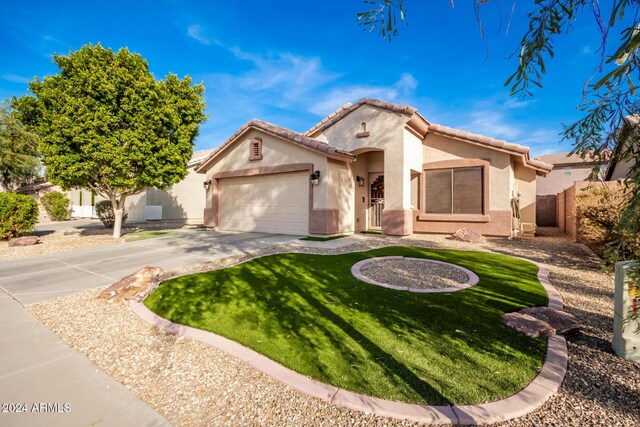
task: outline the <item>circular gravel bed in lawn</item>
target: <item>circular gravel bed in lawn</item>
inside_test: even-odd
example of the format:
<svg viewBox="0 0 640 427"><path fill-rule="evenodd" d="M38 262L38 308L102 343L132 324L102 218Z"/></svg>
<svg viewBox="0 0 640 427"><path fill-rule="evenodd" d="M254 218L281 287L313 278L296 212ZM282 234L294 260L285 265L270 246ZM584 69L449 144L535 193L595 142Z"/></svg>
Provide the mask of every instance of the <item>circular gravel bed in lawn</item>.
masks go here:
<svg viewBox="0 0 640 427"><path fill-rule="evenodd" d="M425 259L389 256L391 257L380 257L364 260L357 263L352 267L352 274L359 279L372 284L393 289L424 293L433 292L451 292L463 289L478 283L479 279L477 275L469 270L454 264Z"/></svg>

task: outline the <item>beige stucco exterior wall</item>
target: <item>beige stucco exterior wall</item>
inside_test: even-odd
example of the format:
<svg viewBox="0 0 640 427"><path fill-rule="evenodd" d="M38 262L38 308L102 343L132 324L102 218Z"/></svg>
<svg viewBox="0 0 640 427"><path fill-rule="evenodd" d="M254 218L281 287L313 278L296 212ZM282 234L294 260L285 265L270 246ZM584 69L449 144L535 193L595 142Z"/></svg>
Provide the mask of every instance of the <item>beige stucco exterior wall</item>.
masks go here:
<svg viewBox="0 0 640 427"><path fill-rule="evenodd" d="M183 220L193 223L202 223L205 204L205 190L203 186L203 176L195 172L195 167L189 167L187 176L181 181L175 184L169 189L165 191L154 189L148 190L146 196L146 205L162 205L162 220Z"/></svg>
<svg viewBox="0 0 640 427"><path fill-rule="evenodd" d="M207 168L206 178L200 174L201 180L210 179L216 173L246 169L292 164L309 163L314 164L314 170L320 171L320 179L319 184L313 187L313 209L326 209L331 207L329 199L330 187L330 179L328 179L328 168L327 157L323 155L290 142L284 141L256 129L251 129L235 142ZM250 161L249 157L251 140L257 137L262 139L262 159Z"/></svg>
<svg viewBox="0 0 640 427"><path fill-rule="evenodd" d="M410 189L404 175L405 160L404 141L404 127L408 117L404 115L395 113L370 106L364 105L351 113L332 126L324 130L322 134L330 144L343 150L356 153L367 148L384 149L385 201L385 209L399 209L408 208L410 204L410 195L405 193L404 189ZM366 123L366 130L370 136L361 139L355 135L363 131L362 122Z"/></svg>
<svg viewBox="0 0 640 427"><path fill-rule="evenodd" d="M322 140L325 138L328 143L343 150L351 152L367 147L384 149L390 145L402 140L402 132L405 124L408 119L405 115L393 113L387 110L383 110L367 105L363 105L343 118L332 126L324 130L322 134L313 137ZM366 122L366 129L370 136L363 138L359 138L355 135L363 130L361 123Z"/></svg>
<svg viewBox="0 0 640 427"><path fill-rule="evenodd" d="M536 223L536 171L526 167L520 163L514 162L513 168L514 172L514 185L513 190L520 193L519 201L520 203L521 223Z"/></svg>
<svg viewBox="0 0 640 427"><path fill-rule="evenodd" d="M537 195L543 195L556 194L563 191L571 186L578 181L583 181L587 179L592 169L592 165L584 166L565 166L559 165L554 167L550 173L546 177L538 176L537 179ZM566 174L568 171L569 175Z"/></svg>
<svg viewBox="0 0 640 427"><path fill-rule="evenodd" d="M125 208L127 212L127 223L146 222L145 206L162 206L162 221L182 221L194 224L201 224L203 220L203 214L205 203L205 191L202 184L203 175L195 173L195 167L188 167L188 173L186 178L167 190L160 190L153 188L138 194L126 197ZM73 189L67 193L74 206L91 206L91 191L84 189ZM96 203L108 199L96 194L94 201ZM82 203L80 203L80 194L82 194Z"/></svg>
<svg viewBox="0 0 640 427"><path fill-rule="evenodd" d="M138 222L142 222L146 221L145 214L145 207L147 204L147 192L143 192L138 194L127 197L125 203L125 207L128 214L127 222L132 223ZM97 198L95 202L98 202Z"/></svg>
<svg viewBox="0 0 640 427"><path fill-rule="evenodd" d="M403 191L402 208L405 209L415 208L418 206L413 206L412 199L412 173L422 173L423 153L424 148L422 139L418 137L407 129L405 127L403 130L404 147L403 158Z"/></svg>
<svg viewBox="0 0 640 427"><path fill-rule="evenodd" d="M423 163L427 163L448 160L471 159L480 159L489 161L490 165L490 183L489 210L494 211L505 211L510 210L510 196L512 187L511 182L511 157L509 154L490 149L485 148L460 141L440 135L428 134L424 141Z"/></svg>
<svg viewBox="0 0 640 427"><path fill-rule="evenodd" d="M338 210L339 232L344 233L354 231L354 208L355 194L354 194L356 183L350 165L344 162L328 159L327 165L328 171L326 182L329 189L328 198L328 208Z"/></svg>

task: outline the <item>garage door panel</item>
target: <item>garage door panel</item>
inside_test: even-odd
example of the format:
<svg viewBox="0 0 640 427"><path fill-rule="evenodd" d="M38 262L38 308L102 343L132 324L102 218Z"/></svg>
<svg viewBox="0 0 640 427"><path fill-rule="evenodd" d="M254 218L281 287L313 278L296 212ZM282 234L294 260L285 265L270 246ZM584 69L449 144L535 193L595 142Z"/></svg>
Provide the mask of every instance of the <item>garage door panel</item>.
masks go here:
<svg viewBox="0 0 640 427"><path fill-rule="evenodd" d="M307 173L289 173L285 174L222 179L220 183L219 204L219 228L225 230L271 232L293 234L308 234L309 206L309 186Z"/></svg>

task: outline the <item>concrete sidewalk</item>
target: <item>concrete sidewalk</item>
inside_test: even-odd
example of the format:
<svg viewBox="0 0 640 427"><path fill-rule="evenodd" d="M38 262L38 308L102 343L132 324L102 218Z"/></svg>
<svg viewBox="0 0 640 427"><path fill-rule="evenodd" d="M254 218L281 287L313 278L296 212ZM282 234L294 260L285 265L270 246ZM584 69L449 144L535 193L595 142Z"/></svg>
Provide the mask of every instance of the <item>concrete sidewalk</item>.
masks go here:
<svg viewBox="0 0 640 427"><path fill-rule="evenodd" d="M0 405L0 426L160 426L171 425L168 421L120 384L103 372L88 359L71 348L35 319L24 307L5 292L0 291Z"/></svg>

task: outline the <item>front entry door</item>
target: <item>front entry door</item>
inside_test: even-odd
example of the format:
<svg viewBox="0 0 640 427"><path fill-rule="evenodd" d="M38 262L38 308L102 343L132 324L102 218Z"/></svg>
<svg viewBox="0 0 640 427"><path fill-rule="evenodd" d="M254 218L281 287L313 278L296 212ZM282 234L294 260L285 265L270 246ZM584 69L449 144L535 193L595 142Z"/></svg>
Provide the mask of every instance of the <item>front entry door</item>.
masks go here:
<svg viewBox="0 0 640 427"><path fill-rule="evenodd" d="M369 212L369 229L381 229L382 217L382 211L384 207L384 175L381 173L369 173L369 180L370 191L369 198L370 203Z"/></svg>

